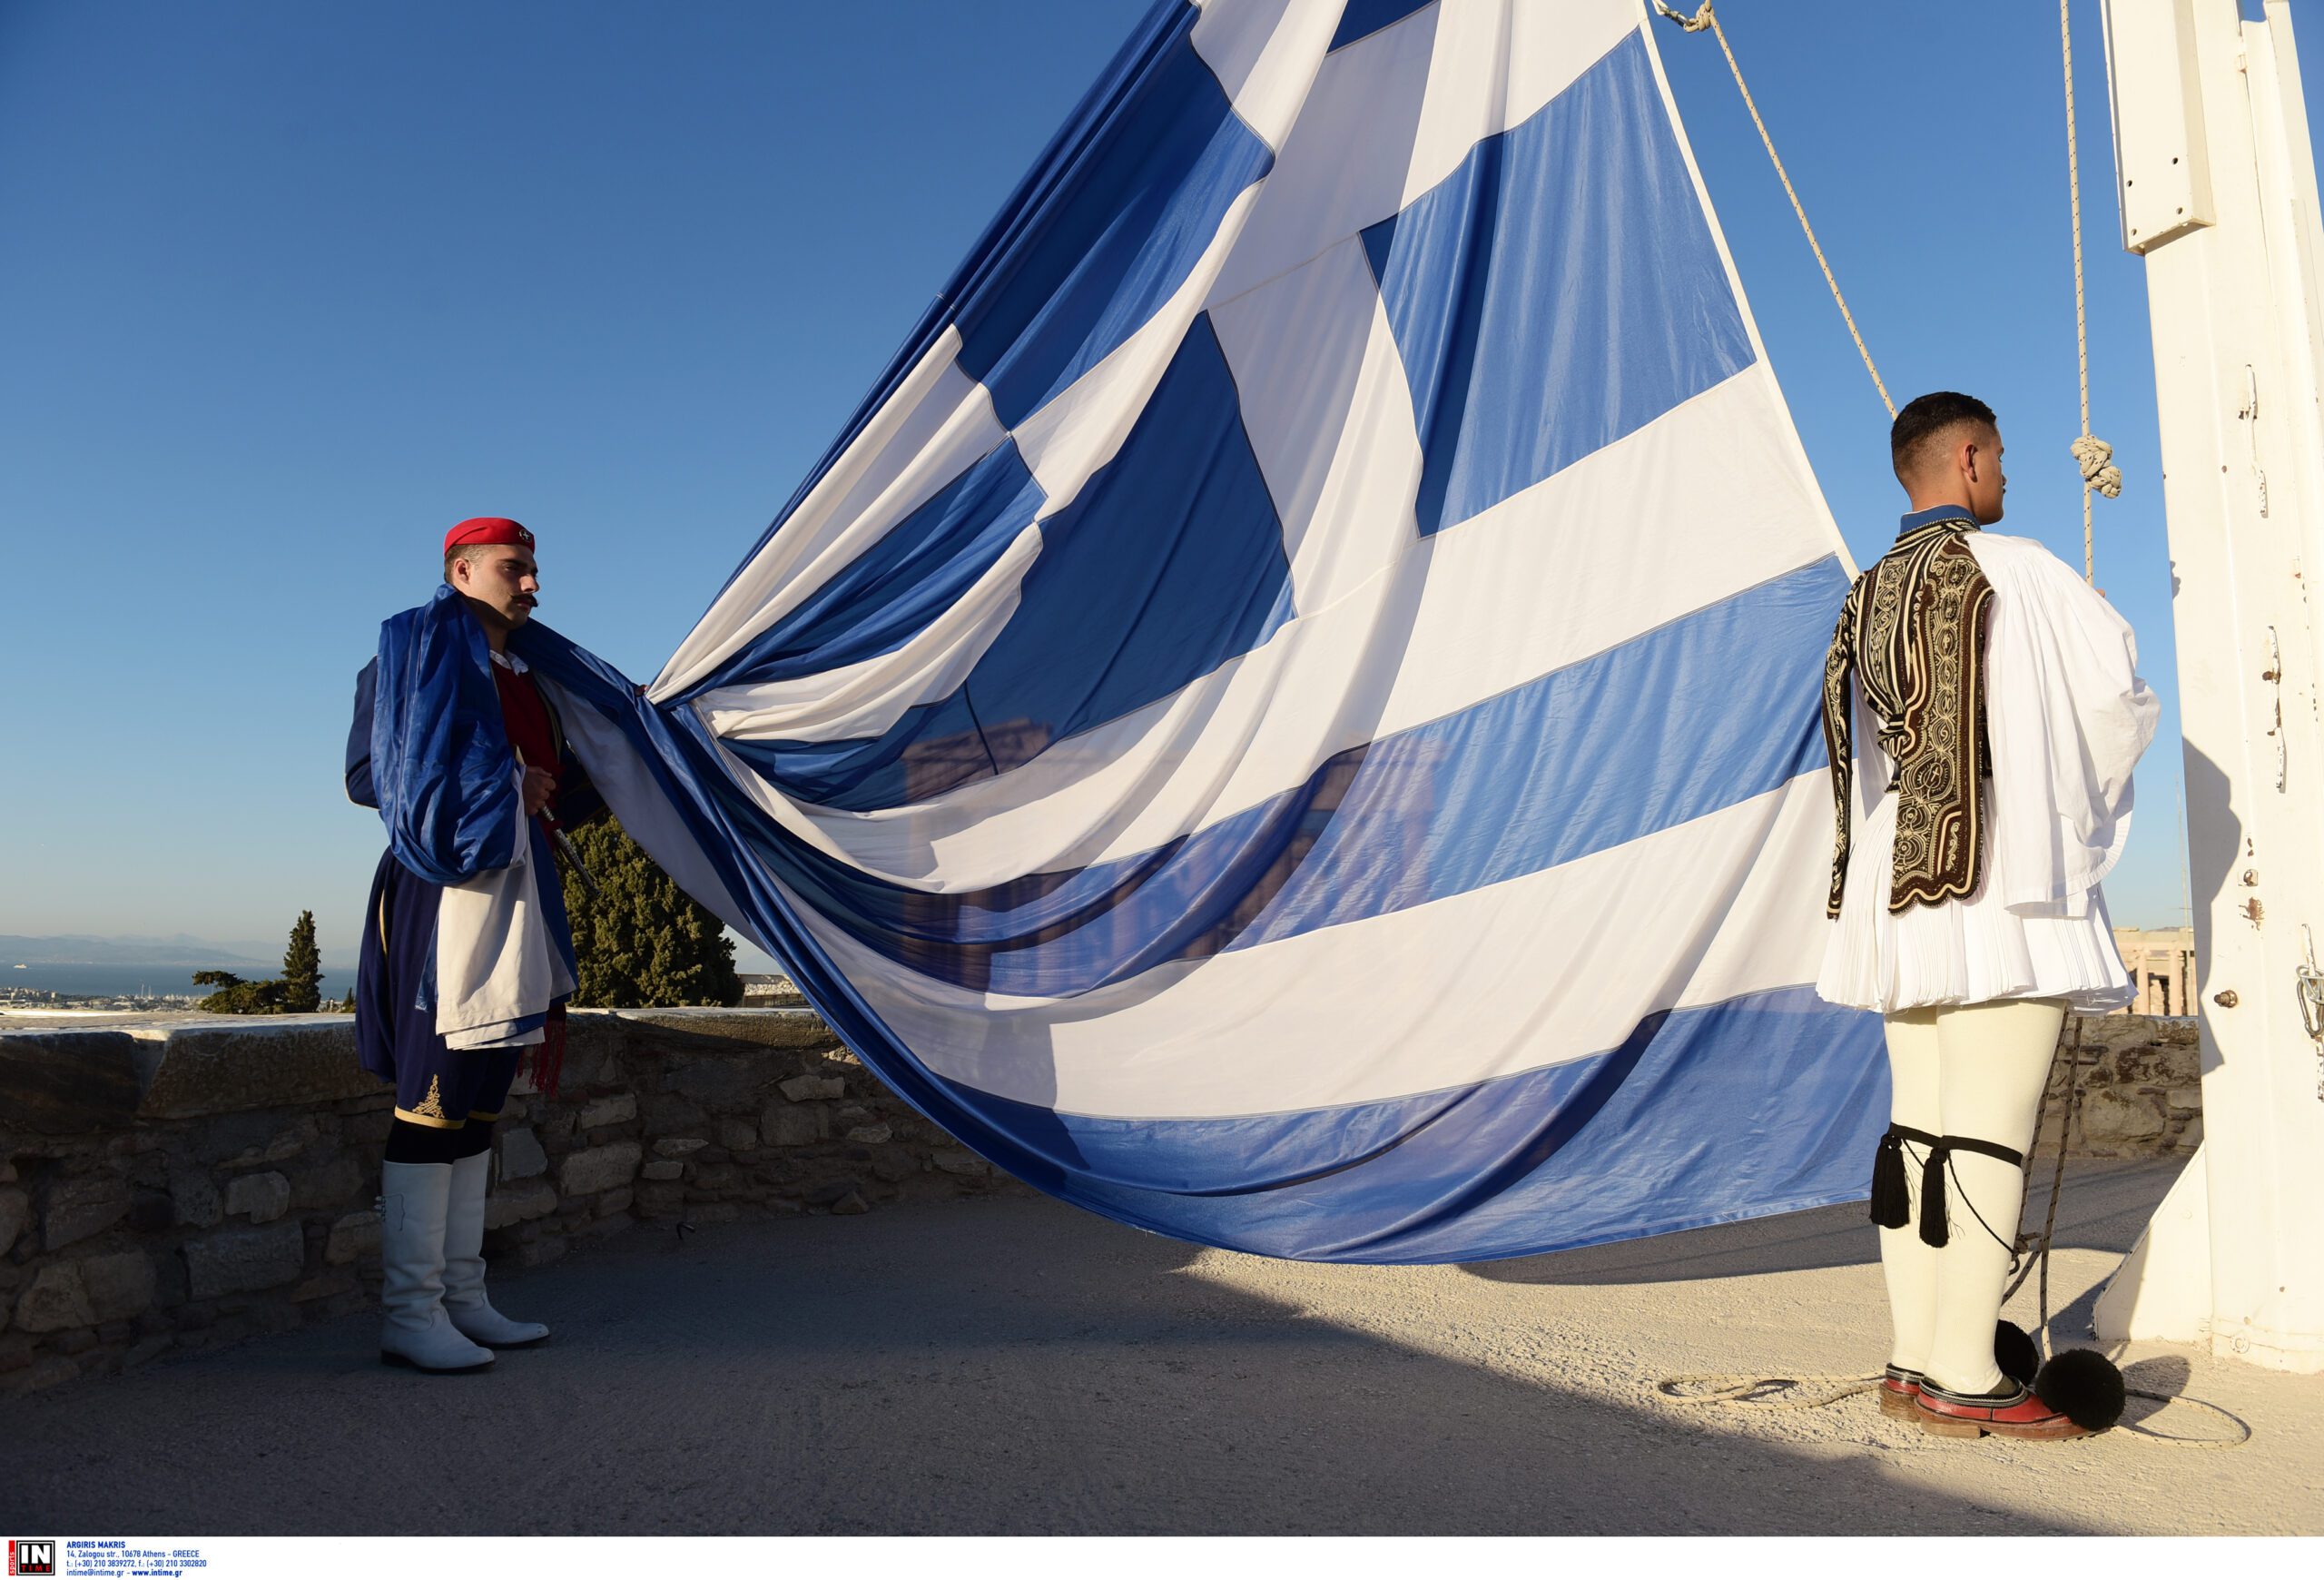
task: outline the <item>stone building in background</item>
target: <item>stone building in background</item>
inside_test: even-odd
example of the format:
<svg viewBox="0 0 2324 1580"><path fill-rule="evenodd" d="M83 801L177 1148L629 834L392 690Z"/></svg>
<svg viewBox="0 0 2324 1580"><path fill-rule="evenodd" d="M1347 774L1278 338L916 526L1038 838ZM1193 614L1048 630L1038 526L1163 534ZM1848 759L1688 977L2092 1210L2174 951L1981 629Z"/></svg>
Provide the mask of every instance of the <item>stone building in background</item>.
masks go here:
<svg viewBox="0 0 2324 1580"><path fill-rule="evenodd" d="M2118 952L2138 987L2140 996L2118 1013L2175 1016L2195 1013L2191 999L2196 983L2192 929L2183 926L2162 929L2114 928L2112 934Z"/></svg>

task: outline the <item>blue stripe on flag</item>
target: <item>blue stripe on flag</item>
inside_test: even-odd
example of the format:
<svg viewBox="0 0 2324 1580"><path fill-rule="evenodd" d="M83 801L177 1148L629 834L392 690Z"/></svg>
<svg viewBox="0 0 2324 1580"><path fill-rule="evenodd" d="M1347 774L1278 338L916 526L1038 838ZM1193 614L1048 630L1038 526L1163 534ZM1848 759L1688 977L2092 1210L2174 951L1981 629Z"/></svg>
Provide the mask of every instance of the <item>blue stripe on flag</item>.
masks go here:
<svg viewBox="0 0 2324 1580"><path fill-rule="evenodd" d="M889 884L813 851L773 826L745 828L753 852L810 905L862 943L901 965L958 986L1024 996L1072 996L1177 959L1199 958L1399 911L1573 861L1759 795L1823 765L1818 714L1823 637L1846 580L1836 559L1827 558L1472 706L1334 757L1301 785L1157 849L1076 870L1039 874L992 889L940 894Z"/></svg>
<svg viewBox="0 0 2324 1580"><path fill-rule="evenodd" d="M1847 584L1836 558L1825 558L1462 711L1375 743L1307 861L1233 947L1245 948L1473 890L1607 850L1768 792L1825 764L1818 703L1824 656L1819 647Z"/></svg>
<svg viewBox="0 0 2324 1580"><path fill-rule="evenodd" d="M1279 520L1242 424L1235 386L1207 314L1196 318L1120 450L1064 509L1041 523L1042 550L1023 581L1020 606L970 673L962 695L939 708L916 710L876 740L820 744L734 743L734 750L787 793L843 810L867 810L924 799L975 776L1022 765L1055 742L1141 708L1264 641L1291 616L1292 591Z"/></svg>
<svg viewBox="0 0 2324 1580"><path fill-rule="evenodd" d="M1079 869L1035 874L989 889L940 894L891 884L834 860L774 830L750 825L743 833L753 853L817 913L896 963L956 986L1009 993L1068 995L1178 959L1208 956L1226 946L1298 865L1364 754L1361 749L1334 757L1302 786L1146 853Z"/></svg>
<svg viewBox="0 0 2324 1580"><path fill-rule="evenodd" d="M961 1105L1029 1149L1039 1162L1009 1166L1033 1184L1118 1218L1178 1237L1300 1259L1401 1263L1480 1259L1563 1249L1865 1198L1874 1141L1888 1118L1888 1075L1878 1017L1824 1003L1808 986L1787 986L1706 1007L1654 1012L1620 1047L1579 1060L1446 1091L1295 1113L1219 1119L1108 1119L1072 1115L954 1087Z"/></svg>
<svg viewBox="0 0 2324 1580"><path fill-rule="evenodd" d="M1177 35L1122 99L1036 212L1025 217L978 286L962 299L957 319L963 341L959 365L990 388L1000 422L1012 429L1118 346L1185 282L1235 197L1272 168L1273 152L1241 119L1190 39L1198 11L1185 4L1176 23Z"/></svg>
<svg viewBox="0 0 2324 1580"><path fill-rule="evenodd" d="M862 796L867 783L893 793L900 802L929 798L997 772L965 694L957 692L937 702L907 709L895 726L880 736L824 741L724 740L727 749L783 794L812 804L842 806Z"/></svg>
<svg viewBox="0 0 2324 1580"><path fill-rule="evenodd" d="M1433 4L1437 0L1347 0L1340 23L1328 46L1329 50L1336 50L1393 25Z"/></svg>
<svg viewBox="0 0 2324 1580"><path fill-rule="evenodd" d="M1121 449L1061 512L1042 522L1043 552L1026 579L1023 605L971 674L966 687L1003 771L1028 760L1046 744L1137 710L1266 640L1292 614L1290 577L1280 523L1243 424L1234 381L1208 317L1196 319ZM1006 730L1016 744L1006 748L994 736Z"/></svg>
<svg viewBox="0 0 2324 1580"><path fill-rule="evenodd" d="M791 613L753 640L688 696L719 687L759 684L825 672L894 651L955 604L1034 518L1047 497L1025 466L1013 439L1006 441L896 525Z"/></svg>
<svg viewBox="0 0 2324 1580"><path fill-rule="evenodd" d="M1364 237L1410 383L1425 457L1417 511L1423 534L1469 518L1647 423L1755 360L1739 310L1662 104L1643 39L1633 34L1522 124L1477 145L1452 176Z"/></svg>

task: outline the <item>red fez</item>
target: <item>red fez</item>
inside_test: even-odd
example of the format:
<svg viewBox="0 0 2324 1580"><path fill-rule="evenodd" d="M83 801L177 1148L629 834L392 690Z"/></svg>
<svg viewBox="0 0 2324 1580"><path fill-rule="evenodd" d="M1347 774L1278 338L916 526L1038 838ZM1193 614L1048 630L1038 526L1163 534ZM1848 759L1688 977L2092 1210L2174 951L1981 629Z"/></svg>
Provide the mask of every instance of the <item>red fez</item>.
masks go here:
<svg viewBox="0 0 2324 1580"><path fill-rule="evenodd" d="M448 530L444 539L444 554L448 557L457 548L476 545L517 545L531 550L535 542L533 533L515 520L504 518L482 517L463 520Z"/></svg>

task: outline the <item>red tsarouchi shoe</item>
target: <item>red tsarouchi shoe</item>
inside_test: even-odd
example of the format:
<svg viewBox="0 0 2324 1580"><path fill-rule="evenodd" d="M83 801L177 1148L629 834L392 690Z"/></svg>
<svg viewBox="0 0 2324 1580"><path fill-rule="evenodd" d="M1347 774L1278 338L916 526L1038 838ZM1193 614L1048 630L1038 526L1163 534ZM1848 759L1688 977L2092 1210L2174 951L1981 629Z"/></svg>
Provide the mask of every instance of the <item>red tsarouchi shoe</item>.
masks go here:
<svg viewBox="0 0 2324 1580"><path fill-rule="evenodd" d="M1924 1380L1912 1407L1924 1430L1938 1436L1974 1438L1984 1434L2040 1440L2075 1438L2090 1435L2090 1430L2047 1405L2026 1386L2013 1382L1997 1395L1965 1395L1954 1393Z"/></svg>
<svg viewBox="0 0 2324 1580"><path fill-rule="evenodd" d="M1877 1392L1880 1413L1893 1418L1911 1420L1916 1417L1915 1404L1925 1381L1921 1373L1888 1364Z"/></svg>

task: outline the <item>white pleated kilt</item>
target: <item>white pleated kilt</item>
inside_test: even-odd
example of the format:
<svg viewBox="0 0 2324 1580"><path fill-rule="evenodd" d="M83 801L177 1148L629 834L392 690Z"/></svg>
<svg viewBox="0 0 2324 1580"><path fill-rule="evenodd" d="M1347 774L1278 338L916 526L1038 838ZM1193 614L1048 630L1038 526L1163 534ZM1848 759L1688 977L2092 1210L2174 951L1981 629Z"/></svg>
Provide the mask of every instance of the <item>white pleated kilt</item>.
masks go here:
<svg viewBox="0 0 2324 1580"><path fill-rule="evenodd" d="M2075 1012L2102 1012L2132 1002L2136 989L2115 947L2102 890L2091 887L2083 916L2029 914L2013 912L1989 893L1985 878L1967 898L1888 910L1897 795L1883 794L1852 845L1840 915L1834 923L1816 989L1827 1002L1879 1012L2019 998L2063 999ZM1991 813L1990 779L1980 787Z"/></svg>

